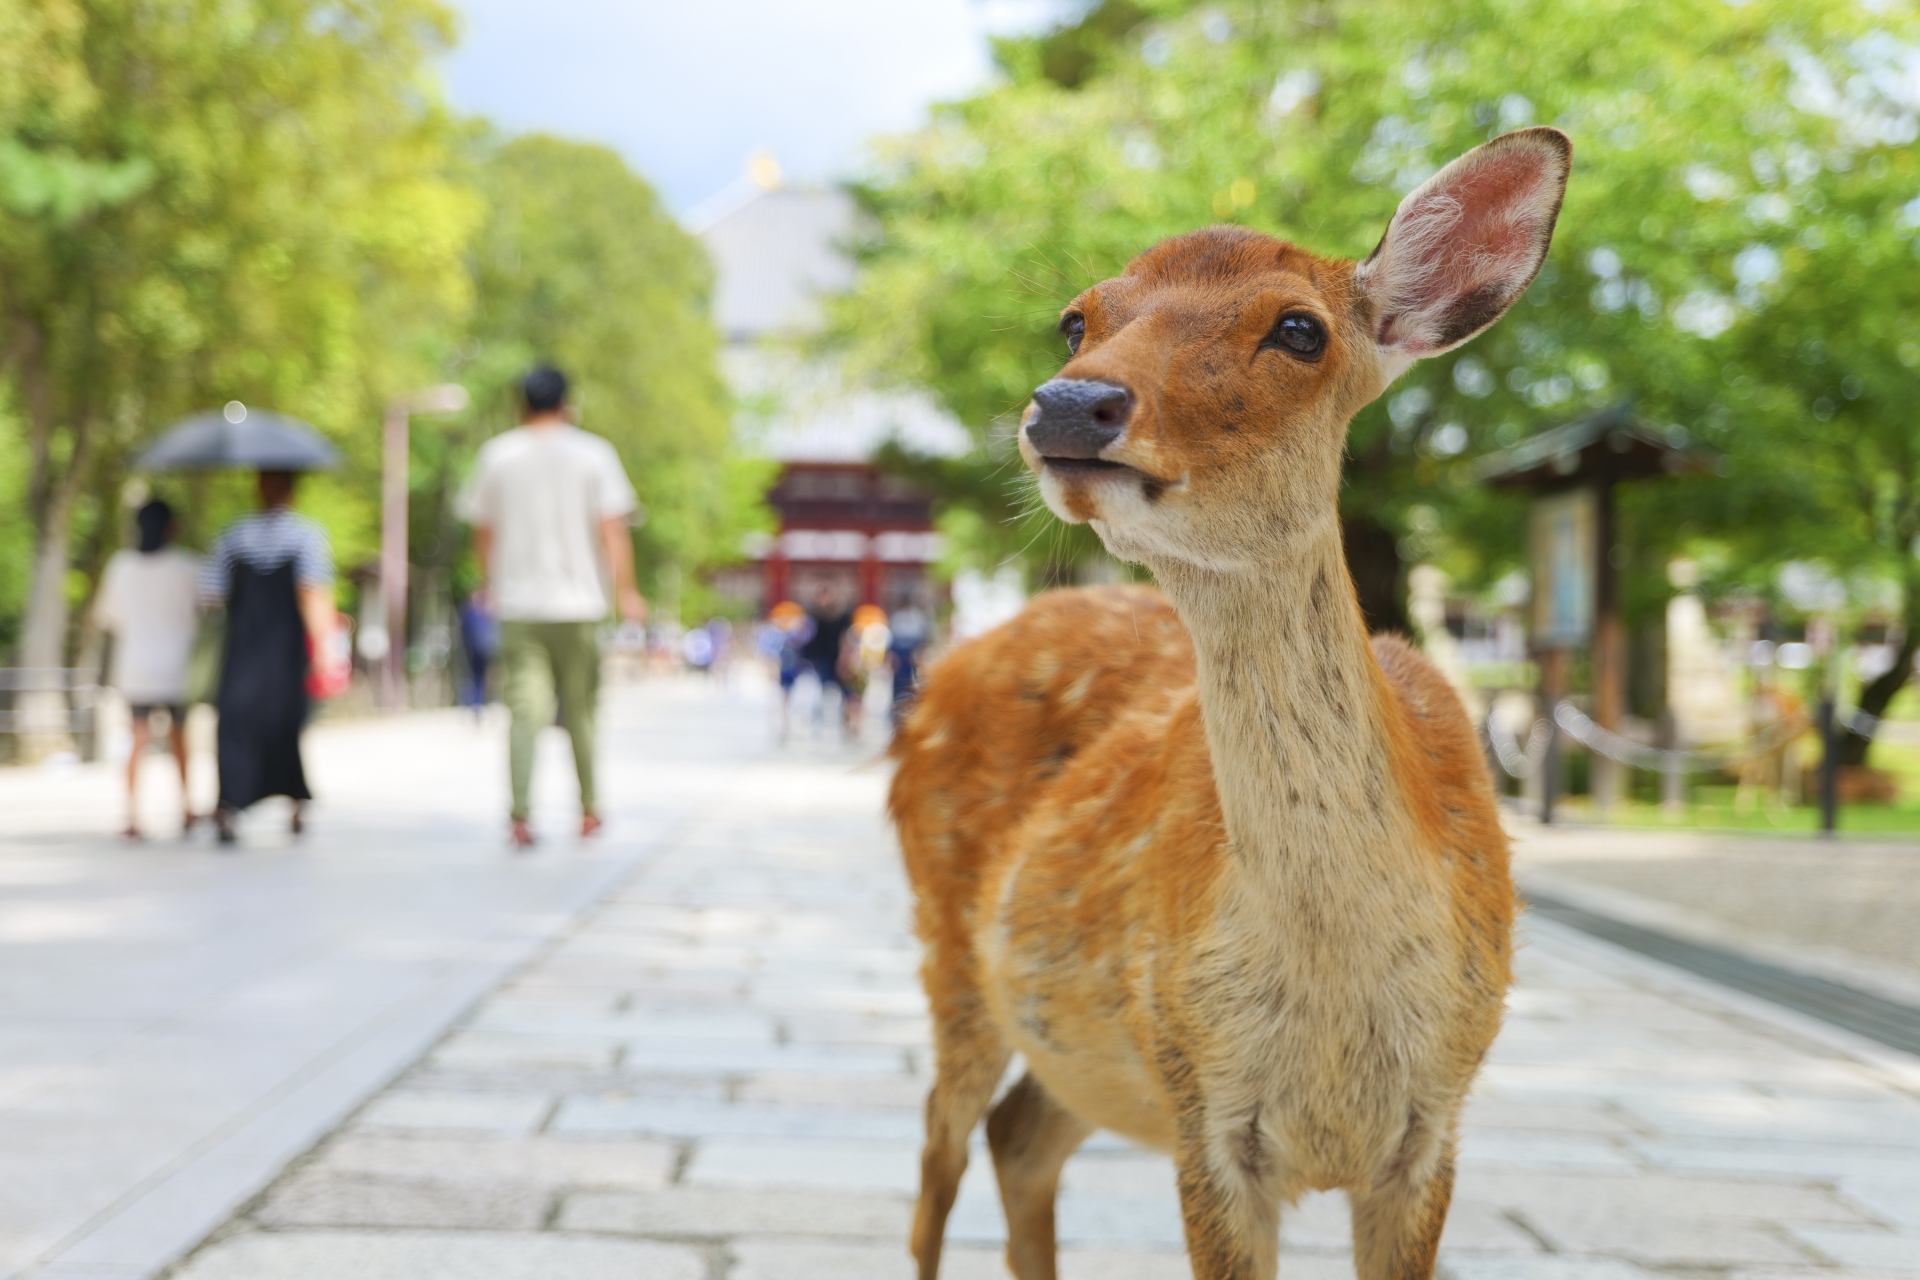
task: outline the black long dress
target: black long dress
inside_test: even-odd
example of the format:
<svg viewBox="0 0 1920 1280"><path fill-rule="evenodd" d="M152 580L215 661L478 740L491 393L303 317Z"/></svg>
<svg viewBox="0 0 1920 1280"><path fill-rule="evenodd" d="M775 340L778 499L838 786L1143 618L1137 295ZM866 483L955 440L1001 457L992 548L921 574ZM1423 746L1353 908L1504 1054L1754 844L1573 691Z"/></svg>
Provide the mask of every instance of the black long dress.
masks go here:
<svg viewBox="0 0 1920 1280"><path fill-rule="evenodd" d="M236 559L232 567L227 598L227 620L222 671L217 695L218 723L219 808L234 813L267 796L284 795L300 801L310 799L300 755L300 736L308 714L306 635L298 604L294 563L291 559L268 572Z"/></svg>

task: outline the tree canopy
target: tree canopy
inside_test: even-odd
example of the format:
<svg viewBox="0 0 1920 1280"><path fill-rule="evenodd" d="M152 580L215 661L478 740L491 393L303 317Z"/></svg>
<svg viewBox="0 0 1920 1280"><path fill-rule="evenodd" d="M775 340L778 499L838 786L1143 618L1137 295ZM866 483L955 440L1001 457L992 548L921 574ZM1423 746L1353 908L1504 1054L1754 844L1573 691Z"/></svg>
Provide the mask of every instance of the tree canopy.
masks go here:
<svg viewBox="0 0 1920 1280"><path fill-rule="evenodd" d="M658 589L732 554L759 511L761 470L734 457L708 305L710 270L699 246L611 151L543 138L506 139L442 106L427 63L453 40L451 12L433 0L0 0L0 647L25 666L67 666L85 646L84 609L106 559L124 538L122 501L136 451L181 415L235 399L310 420L343 448L345 470L304 485L299 503L327 524L344 567L366 563L377 548L381 412L390 398L453 377L468 384L476 406L465 416L417 426L414 483L426 500L445 495L483 434L507 424L510 381L535 358L555 359L575 375L587 424L619 447L652 515L638 537L643 581ZM155 481L184 508L189 542L202 540L250 500L245 476ZM442 502L422 502L412 530L415 559L451 571L465 543Z"/></svg>
<svg viewBox="0 0 1920 1280"><path fill-rule="evenodd" d="M1917 425L1902 404L1920 361L1913 333L1920 278L1914 267L1920 62L1911 6L1691 0L1651 7L1620 0L1375 0L1297 5L1108 0L1071 28L1000 46L1003 82L939 110L927 129L885 143L860 191L875 218L860 284L838 311L837 335L871 373L926 385L980 435L983 458L951 501L984 510L977 492L1029 392L1065 359L1054 321L1065 301L1161 237L1215 222L1238 222L1334 255L1365 256L1403 195L1447 160L1498 133L1532 123L1555 123L1574 138L1575 166L1551 255L1538 281L1501 325L1461 350L1417 366L1353 424L1346 504L1350 542L1437 561L1465 583L1487 584L1519 560L1519 503L1472 483L1472 460L1581 413L1628 399L1653 424L1726 452L1724 478L1644 486L1622 515L1642 601L1663 600L1665 555L1705 540L1750 579L1786 558L1816 557L1910 575ZM1013 496L980 529L984 556L1016 555L1036 534Z"/></svg>
<svg viewBox="0 0 1920 1280"><path fill-rule="evenodd" d="M184 412L231 399L270 404L312 420L366 457L361 426L381 392L418 378L433 332L465 308L468 288L460 253L480 206L446 174L449 121L423 89L421 59L449 37L450 19L432 0L259 0L246 4L87 0L57 24L61 70L16 108L0 150L0 361L15 388L30 458L25 510L37 546L20 656L27 666L62 666L72 568L81 569L80 596L120 538L118 496L134 444ZM83 542L75 565L70 536Z"/></svg>

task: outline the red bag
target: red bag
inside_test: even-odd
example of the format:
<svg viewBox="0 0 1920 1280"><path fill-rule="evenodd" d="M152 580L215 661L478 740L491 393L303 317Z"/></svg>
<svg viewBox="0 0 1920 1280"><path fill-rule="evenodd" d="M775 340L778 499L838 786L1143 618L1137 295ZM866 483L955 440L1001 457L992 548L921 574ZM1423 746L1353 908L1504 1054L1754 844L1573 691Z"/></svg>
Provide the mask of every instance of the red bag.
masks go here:
<svg viewBox="0 0 1920 1280"><path fill-rule="evenodd" d="M317 653L310 632L306 638L309 666L306 681L306 691L311 699L323 700L339 696L347 691L351 681L351 622L341 617L326 646L331 652L324 655Z"/></svg>

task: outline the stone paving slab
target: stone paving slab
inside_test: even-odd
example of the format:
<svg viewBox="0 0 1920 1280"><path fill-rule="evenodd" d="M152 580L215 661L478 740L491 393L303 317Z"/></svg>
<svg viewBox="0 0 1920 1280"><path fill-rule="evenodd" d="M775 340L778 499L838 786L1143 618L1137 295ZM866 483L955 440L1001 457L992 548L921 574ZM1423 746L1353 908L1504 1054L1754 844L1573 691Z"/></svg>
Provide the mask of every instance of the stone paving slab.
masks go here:
<svg viewBox="0 0 1920 1280"><path fill-rule="evenodd" d="M1520 838L1515 867L1522 880L1557 895L1580 889L1582 901L1608 914L1700 941L1731 946L1915 1004L1920 1002L1920 932L1912 927L1920 912L1920 838L1843 835L1837 840L1778 833L1733 834L1675 830L1632 830L1560 825L1544 828L1526 818L1509 819Z"/></svg>
<svg viewBox="0 0 1920 1280"><path fill-rule="evenodd" d="M0 769L0 1276L142 1277L182 1254L444 1034L446 1027L628 872L722 774L718 766L766 744L747 717L710 719L708 689L663 683L614 692L606 716L612 808L608 838L588 846L553 837L572 809L562 741L545 742L539 811L551 841L537 860L509 857L504 845L504 725L450 712L316 727L307 756L318 797L305 839L291 841L271 801L247 816L238 850L218 851L206 834L174 839L160 819L179 810L160 761L153 764L148 842L119 838L121 774L118 768ZM683 721L702 730L683 743L668 740Z"/></svg>
<svg viewBox="0 0 1920 1280"><path fill-rule="evenodd" d="M709 1263L699 1250L686 1246L555 1233L348 1230L320 1232L262 1232L238 1236L199 1256L190 1272L198 1280L448 1280L677 1280L707 1280Z"/></svg>
<svg viewBox="0 0 1920 1280"><path fill-rule="evenodd" d="M713 802L651 861L470 1012L432 1052L319 1145L178 1269L176 1280L348 1276L518 1280L524 1276L697 1277L701 1280L896 1280L911 1274L905 1250L928 1060L905 888L880 813L885 776L863 752L807 743L727 766ZM1809 1027L1542 920L1529 923L1508 1021L1468 1110L1456 1198L1441 1252L1446 1280L1909 1280L1920 1271L1920 1078ZM1061 1196L1062 1275L1070 1280L1170 1280L1187 1277L1170 1161L1100 1134L1067 1165ZM1003 1223L983 1148L962 1183L943 1274L951 1280L1003 1280ZM1282 1268L1289 1280L1352 1276L1344 1198L1305 1198L1284 1219ZM741 710L716 700L717 720Z"/></svg>

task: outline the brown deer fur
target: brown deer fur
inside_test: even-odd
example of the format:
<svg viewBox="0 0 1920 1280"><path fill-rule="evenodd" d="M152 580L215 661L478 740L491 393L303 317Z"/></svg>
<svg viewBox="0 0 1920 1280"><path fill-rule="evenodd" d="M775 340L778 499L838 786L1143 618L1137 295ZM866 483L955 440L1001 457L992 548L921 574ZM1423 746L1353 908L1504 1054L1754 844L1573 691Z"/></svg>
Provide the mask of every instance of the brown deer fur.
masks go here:
<svg viewBox="0 0 1920 1280"><path fill-rule="evenodd" d="M1353 1205L1356 1268L1363 1280L1429 1278L1449 1199L1456 1126L1466 1091L1501 1022L1514 910L1506 847L1481 753L1456 697L1423 657L1397 638L1368 639L1342 556L1336 498L1347 422L1415 359L1459 344L1493 323L1538 271L1558 209L1571 149L1555 130L1503 136L1454 163L1405 200L1376 253L1363 263L1327 259L1243 228L1215 227L1161 243L1068 306L1085 335L1060 378L1126 388L1125 432L1097 455L1109 468L1065 467L1036 448L1031 408L1020 444L1056 514L1090 522L1112 552L1151 567L1166 595L1139 586L1056 592L937 663L894 748L899 763L890 801L914 889L937 1057L913 1246L923 1280L932 1280L971 1133L1017 1051L1027 1071L986 1122L1009 1225L1008 1262L1021 1280L1055 1276L1053 1202L1063 1162L1096 1126L1173 1153L1193 1273L1202 1280L1266 1280L1276 1274L1279 1207L1307 1189L1345 1188ZM1324 348L1306 356L1262 342L1283 315L1323 325Z"/></svg>

